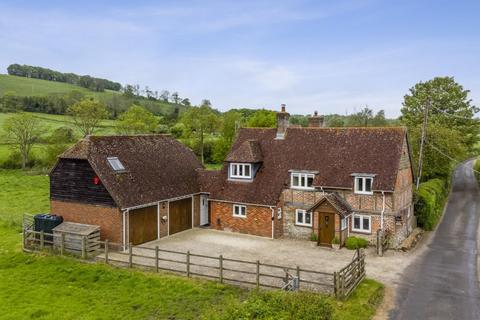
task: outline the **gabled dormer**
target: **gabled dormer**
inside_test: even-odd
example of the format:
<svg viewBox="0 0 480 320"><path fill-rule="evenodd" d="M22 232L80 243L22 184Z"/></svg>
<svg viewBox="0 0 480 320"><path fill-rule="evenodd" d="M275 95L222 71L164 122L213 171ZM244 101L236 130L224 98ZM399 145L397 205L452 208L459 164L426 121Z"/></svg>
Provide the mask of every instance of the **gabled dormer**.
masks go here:
<svg viewBox="0 0 480 320"><path fill-rule="evenodd" d="M260 145L257 140L246 140L237 148L231 151L227 156L226 161L228 165L228 180L243 181L249 182L253 180L263 161L263 157Z"/></svg>

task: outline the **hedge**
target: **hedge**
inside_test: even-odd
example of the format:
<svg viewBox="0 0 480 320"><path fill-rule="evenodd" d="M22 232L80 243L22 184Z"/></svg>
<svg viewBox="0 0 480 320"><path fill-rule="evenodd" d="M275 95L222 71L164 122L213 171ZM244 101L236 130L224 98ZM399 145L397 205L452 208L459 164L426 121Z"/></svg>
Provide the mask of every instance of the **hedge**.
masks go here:
<svg viewBox="0 0 480 320"><path fill-rule="evenodd" d="M425 230L433 230L440 219L448 193L448 185L446 181L441 179L432 179L422 183L421 182L419 189L414 191L415 203L415 210L417 218L417 224Z"/></svg>
<svg viewBox="0 0 480 320"><path fill-rule="evenodd" d="M351 236L347 238L346 241L345 245L347 249L353 250L359 248L366 248L368 245L368 240L358 237Z"/></svg>
<svg viewBox="0 0 480 320"><path fill-rule="evenodd" d="M480 185L480 173L477 172L480 172L480 158L479 158L475 161L474 165L475 175L477 179Z"/></svg>

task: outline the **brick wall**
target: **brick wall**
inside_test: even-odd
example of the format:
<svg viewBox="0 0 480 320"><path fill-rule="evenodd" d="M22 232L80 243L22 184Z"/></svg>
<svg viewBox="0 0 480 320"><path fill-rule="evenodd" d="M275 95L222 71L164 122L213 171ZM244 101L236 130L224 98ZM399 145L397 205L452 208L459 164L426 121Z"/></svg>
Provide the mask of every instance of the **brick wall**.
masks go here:
<svg viewBox="0 0 480 320"><path fill-rule="evenodd" d="M55 200L51 200L51 213L62 216L64 221L80 223L100 226L101 240L107 239L118 244L122 242L122 215L119 209L114 207L107 207L103 206L61 201Z"/></svg>
<svg viewBox="0 0 480 320"><path fill-rule="evenodd" d="M211 228L219 230L238 232L243 233L267 237L272 237L272 232L271 209L268 207L264 207L251 205L247 205L247 215L245 218L241 217L233 217L233 203L210 201L211 219ZM276 227L282 222L275 221ZM219 225L217 222L218 218L220 221ZM278 220L276 216L274 220Z"/></svg>

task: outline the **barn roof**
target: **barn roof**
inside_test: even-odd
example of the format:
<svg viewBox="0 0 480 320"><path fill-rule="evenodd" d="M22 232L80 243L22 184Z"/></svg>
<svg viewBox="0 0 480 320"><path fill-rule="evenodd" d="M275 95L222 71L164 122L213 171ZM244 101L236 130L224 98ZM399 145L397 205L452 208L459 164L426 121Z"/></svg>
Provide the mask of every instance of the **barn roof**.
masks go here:
<svg viewBox="0 0 480 320"><path fill-rule="evenodd" d="M122 208L128 208L199 192L199 185L196 170L203 167L193 152L169 135L136 135L134 136L90 136L83 139L62 154L59 159L83 159L88 161L118 206ZM107 158L116 156L126 170L114 171Z"/></svg>
<svg viewBox="0 0 480 320"><path fill-rule="evenodd" d="M389 127L385 128L296 128L288 127L284 139L276 139L276 128L242 128L229 154L234 155L243 148L246 141L256 140L261 151L263 162L252 182L246 182L228 181L227 176L227 164L215 174L210 174L202 188L210 192L212 198L235 202L252 203L267 205L276 205L283 188L288 187L289 181L289 170L304 170L317 172L314 182L314 186L335 189L352 189L354 180L352 174L359 172L375 175L373 189L379 191L394 191L395 184L404 142L406 138L406 129Z"/></svg>

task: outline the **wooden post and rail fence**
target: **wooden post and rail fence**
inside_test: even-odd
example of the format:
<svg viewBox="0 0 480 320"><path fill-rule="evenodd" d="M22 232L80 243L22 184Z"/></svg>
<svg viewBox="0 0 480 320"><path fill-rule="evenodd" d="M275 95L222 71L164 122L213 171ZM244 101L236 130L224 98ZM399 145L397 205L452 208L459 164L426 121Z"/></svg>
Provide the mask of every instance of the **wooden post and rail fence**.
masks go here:
<svg viewBox="0 0 480 320"><path fill-rule="evenodd" d="M298 266L292 267L266 263L225 257L222 255L216 256L162 249L158 246L152 247L129 245L126 251L118 244L112 243L107 240L101 242L98 237L93 239L83 235L79 241L63 234L50 234L30 229L23 229L23 245L25 252L48 251L63 255L68 254L86 259L94 259L109 264L121 265L131 268L135 266L151 269L156 272L163 271L178 273L191 277L204 277L224 283L235 284L258 288L280 289L293 291L304 290L320 292L332 294L339 299L346 299L365 277L365 256L362 251L357 250L351 262L337 272L327 272L302 268Z"/></svg>

